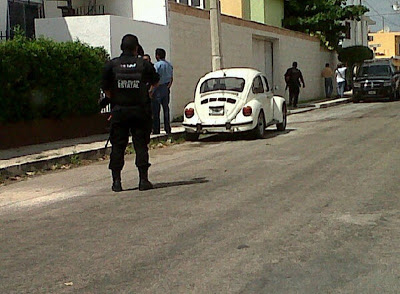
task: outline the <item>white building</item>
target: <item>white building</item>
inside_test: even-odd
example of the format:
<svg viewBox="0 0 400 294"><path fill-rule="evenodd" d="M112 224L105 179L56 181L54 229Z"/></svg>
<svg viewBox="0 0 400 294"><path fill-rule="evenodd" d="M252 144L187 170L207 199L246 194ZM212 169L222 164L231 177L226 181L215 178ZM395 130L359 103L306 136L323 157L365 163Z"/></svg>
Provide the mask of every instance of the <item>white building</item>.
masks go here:
<svg viewBox="0 0 400 294"><path fill-rule="evenodd" d="M361 16L361 21L353 20L347 20L345 23L347 30L345 38L342 44L343 48L354 46L368 46L368 38L369 26L376 24L372 19L365 15ZM362 5L362 0L347 0L347 5Z"/></svg>

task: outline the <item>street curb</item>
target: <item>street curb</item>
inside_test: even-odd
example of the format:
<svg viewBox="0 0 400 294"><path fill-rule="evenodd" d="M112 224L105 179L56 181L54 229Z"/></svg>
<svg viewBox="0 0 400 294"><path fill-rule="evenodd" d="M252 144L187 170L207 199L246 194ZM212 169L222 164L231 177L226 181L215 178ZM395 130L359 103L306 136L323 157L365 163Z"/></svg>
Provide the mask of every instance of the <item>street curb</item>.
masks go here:
<svg viewBox="0 0 400 294"><path fill-rule="evenodd" d="M320 106L319 104L319 108L327 108L343 104L346 104L351 103L351 98L347 98L347 100L337 101L335 101L331 103L322 103Z"/></svg>
<svg viewBox="0 0 400 294"><path fill-rule="evenodd" d="M0 168L0 176L10 177L19 175L23 175L29 172L33 172L43 170L51 170L54 165L61 165L70 164L72 156L79 156L79 160L97 160L105 155L109 155L111 151L111 147L109 144L107 148L103 147L95 149L75 152L75 151L64 154L59 156L55 156L51 158L38 159L33 161L17 164L2 168ZM151 138L151 142L155 143L165 141L170 138L175 139L179 138L185 132L181 131L182 132L176 132L169 135L164 134Z"/></svg>
<svg viewBox="0 0 400 294"><path fill-rule="evenodd" d="M29 172L33 172L43 170L50 170L55 165L61 165L70 164L73 156L79 156L79 160L97 160L105 155L109 155L111 151L111 145L106 148L105 147L89 150L75 152L77 151L70 152L66 154L49 158L38 159L33 161L17 164L2 168L0 168L0 176L10 177L18 175L23 175ZM288 111L288 116L291 115L313 111L317 109L330 107L352 102L350 97L349 99L345 100L330 102L325 102L302 109L296 109L295 112ZM169 138L176 139L183 135L185 131L180 131L170 134L172 135L163 134L152 137L150 141L157 142L165 141Z"/></svg>

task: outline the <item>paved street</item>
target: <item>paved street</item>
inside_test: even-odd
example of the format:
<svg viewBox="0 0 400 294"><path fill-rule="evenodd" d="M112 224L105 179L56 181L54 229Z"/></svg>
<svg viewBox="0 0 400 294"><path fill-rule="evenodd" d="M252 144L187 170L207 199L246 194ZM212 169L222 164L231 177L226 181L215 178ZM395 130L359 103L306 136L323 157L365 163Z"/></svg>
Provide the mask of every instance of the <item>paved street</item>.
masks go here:
<svg viewBox="0 0 400 294"><path fill-rule="evenodd" d="M269 131L267 140L255 140L215 137L153 151L150 177L157 189L144 192L137 191L137 173L131 157L123 173L123 187L130 190L117 194L110 192L111 183L106 161L69 170L54 172L0 188L0 293L398 293L400 286L400 185L399 181L400 163L400 102L349 104L290 116L287 133Z"/></svg>

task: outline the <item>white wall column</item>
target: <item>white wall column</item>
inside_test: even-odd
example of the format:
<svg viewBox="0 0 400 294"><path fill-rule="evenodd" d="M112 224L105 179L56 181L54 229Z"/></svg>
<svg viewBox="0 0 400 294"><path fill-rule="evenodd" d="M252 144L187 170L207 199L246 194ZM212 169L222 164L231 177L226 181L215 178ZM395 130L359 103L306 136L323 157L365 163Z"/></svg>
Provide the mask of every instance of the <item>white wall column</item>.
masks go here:
<svg viewBox="0 0 400 294"><path fill-rule="evenodd" d="M7 0L0 0L0 31L4 34L6 33L7 25L7 12L8 4Z"/></svg>
<svg viewBox="0 0 400 294"><path fill-rule="evenodd" d="M139 0L132 0L132 7L133 11L132 14L134 20L148 22L163 25L167 25L167 9L168 5L167 0L145 0L147 1Z"/></svg>

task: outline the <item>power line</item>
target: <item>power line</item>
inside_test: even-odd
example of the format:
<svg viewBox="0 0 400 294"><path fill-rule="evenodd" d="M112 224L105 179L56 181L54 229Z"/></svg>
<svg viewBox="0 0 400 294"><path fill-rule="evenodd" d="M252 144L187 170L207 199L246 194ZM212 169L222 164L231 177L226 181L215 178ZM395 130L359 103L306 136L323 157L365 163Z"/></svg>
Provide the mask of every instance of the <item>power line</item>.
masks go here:
<svg viewBox="0 0 400 294"><path fill-rule="evenodd" d="M400 25L395 23L390 20L386 18L385 18L384 14L381 13L377 10L366 0L364 0L364 4L365 2L369 7L370 8L378 14L376 15L382 17L383 23L383 28L382 28L384 31L384 22L389 23L392 25L393 25L400 28Z"/></svg>

